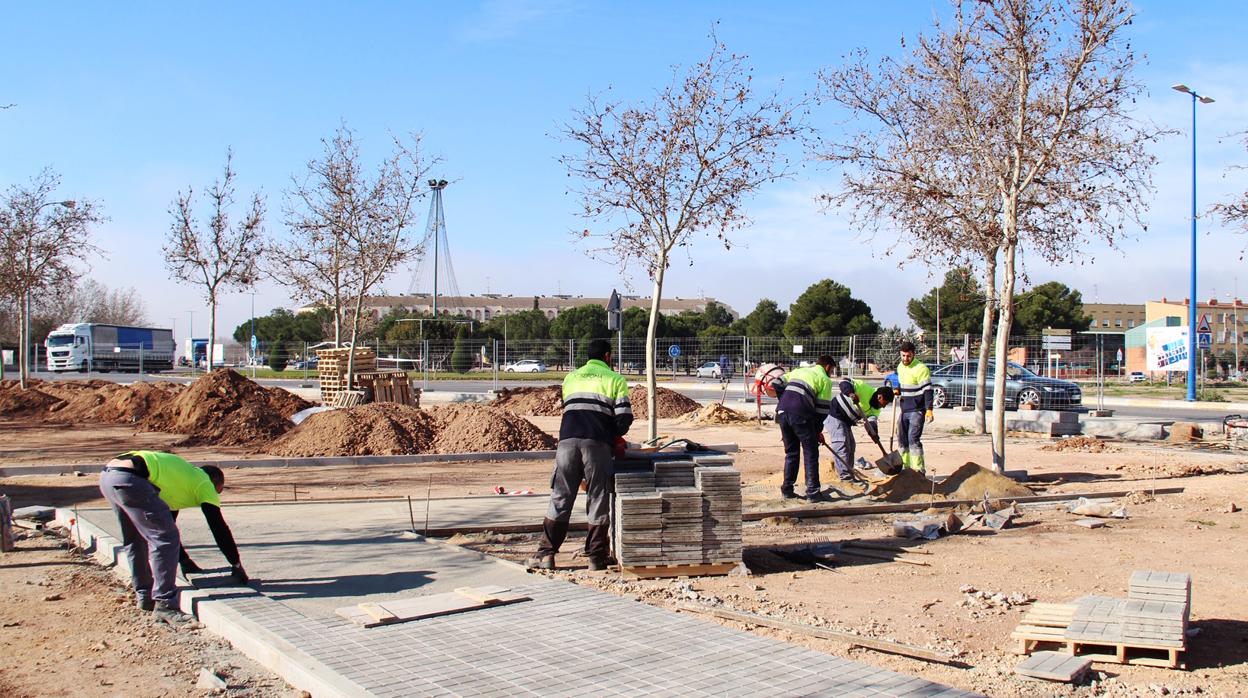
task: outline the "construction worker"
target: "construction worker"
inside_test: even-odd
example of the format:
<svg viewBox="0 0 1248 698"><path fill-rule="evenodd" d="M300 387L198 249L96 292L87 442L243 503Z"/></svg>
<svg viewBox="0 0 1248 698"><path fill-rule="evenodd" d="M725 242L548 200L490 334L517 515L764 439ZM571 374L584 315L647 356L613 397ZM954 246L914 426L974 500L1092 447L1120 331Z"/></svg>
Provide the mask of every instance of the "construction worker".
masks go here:
<svg viewBox="0 0 1248 698"><path fill-rule="evenodd" d="M897 368L897 374L900 387L900 422L897 426L898 440L903 466L921 472L925 471L922 435L925 423L933 422L933 392L930 369L915 358L915 345L909 341L904 341L899 346L900 362Z"/></svg>
<svg viewBox="0 0 1248 698"><path fill-rule="evenodd" d="M780 489L784 499L799 498L794 490L798 469L800 452L805 470L805 499L813 502L830 501L830 497L821 491L819 468L819 445L824 439L821 429L829 410L833 392L833 384L830 376L833 371L834 359L829 355L820 355L814 366L802 367L790 371L771 386L779 398L776 420L780 428L784 450L784 479Z"/></svg>
<svg viewBox="0 0 1248 698"><path fill-rule="evenodd" d="M240 583L247 581L232 534L221 516L219 495L224 485L224 474L216 467L201 469L172 454L148 451L132 451L118 456L107 463L100 477L100 491L113 507L121 527L123 547L129 563L137 604L141 610L153 612L159 620L172 623L185 619L178 602L175 565L183 553L173 511L199 504L217 542L230 565L234 579Z"/></svg>
<svg viewBox="0 0 1248 698"><path fill-rule="evenodd" d="M596 338L588 344L588 363L566 376L563 385L563 410L549 505L543 524L543 533L536 555L525 561L529 569L554 569L556 555L567 535L570 517L581 481L586 482L588 530L585 545L590 571L604 570L609 564L610 536L610 495L613 489L613 447L617 440L628 432L633 420L627 381L610 368L612 355L610 342Z"/></svg>
<svg viewBox="0 0 1248 698"><path fill-rule="evenodd" d="M845 377L837 385L838 394L831 402L830 411L823 428L825 440L833 454L835 470L841 481L846 483L858 481L853 472L856 444L852 429L855 424L862 422L867 435L880 449L884 457L888 455L882 444L879 436L878 419L881 409L891 404L894 398L894 390L888 385L875 389L864 381Z"/></svg>

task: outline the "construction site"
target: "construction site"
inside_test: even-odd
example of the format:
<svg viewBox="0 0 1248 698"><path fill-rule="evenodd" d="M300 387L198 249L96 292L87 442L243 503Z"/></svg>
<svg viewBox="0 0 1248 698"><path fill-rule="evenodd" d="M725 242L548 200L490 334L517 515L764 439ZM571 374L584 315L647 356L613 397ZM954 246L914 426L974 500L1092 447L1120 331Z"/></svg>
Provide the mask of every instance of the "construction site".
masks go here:
<svg viewBox="0 0 1248 698"><path fill-rule="evenodd" d="M1174 423L1149 440L1050 434L1069 418L1039 411L1011 421L1011 465L1004 475L976 465L989 457L989 437L970 434L966 413L943 411L928 433L926 474L859 460L864 485L840 484L825 453L820 468L832 502L814 503L780 497L782 446L769 411L736 399L695 400L662 386L657 395L660 443L643 448L647 400L641 385L629 392L638 419L616 464L613 533L616 566L591 573L579 548L586 515L579 503L554 571L528 571L519 563L535 551L548 498L562 404L559 385L472 394L427 392L364 365L357 391L336 382L331 356L317 389L263 387L228 369L189 382L36 381L24 392L12 382L0 384L0 503L12 549L0 556L0 623L6 647L0 689L5 695L848 695L1135 696L1181 694L1242 695L1248 692L1248 603L1242 595L1242 552L1248 545L1241 505L1248 500L1248 450L1231 427ZM206 570L179 578L183 607L196 618L190 627L171 628L136 617L128 594L117 521L97 486L101 465L131 448L175 452L198 465L215 464L225 471L224 509L252 577L244 587L230 582L202 518L179 520L183 543ZM893 416L883 413L880 433L891 433Z"/></svg>

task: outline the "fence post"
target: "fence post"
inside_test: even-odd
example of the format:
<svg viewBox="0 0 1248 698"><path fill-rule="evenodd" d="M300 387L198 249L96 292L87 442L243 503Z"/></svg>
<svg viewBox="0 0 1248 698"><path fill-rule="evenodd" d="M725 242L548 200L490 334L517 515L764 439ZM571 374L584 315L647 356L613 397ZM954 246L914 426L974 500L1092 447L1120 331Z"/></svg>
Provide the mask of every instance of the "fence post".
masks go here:
<svg viewBox="0 0 1248 698"><path fill-rule="evenodd" d="M144 374L144 365L143 348L143 344L140 342L138 349L139 361L139 375L141 378Z"/></svg>
<svg viewBox="0 0 1248 698"><path fill-rule="evenodd" d="M428 391L429 387L429 340L422 340L421 357L421 363L423 371L422 391Z"/></svg>
<svg viewBox="0 0 1248 698"><path fill-rule="evenodd" d="M499 360L498 353L499 343L497 339L493 339L493 353L492 357L493 373L493 387L496 392L499 388Z"/></svg>
<svg viewBox="0 0 1248 698"><path fill-rule="evenodd" d="M568 371L575 370L574 349L574 339L569 339L569 360L568 365L570 370Z"/></svg>
<svg viewBox="0 0 1248 698"><path fill-rule="evenodd" d="M856 336L850 336L849 341L849 356L850 360L849 375L851 379L854 377L856 368L855 354L856 342Z"/></svg>
<svg viewBox="0 0 1248 698"><path fill-rule="evenodd" d="M969 333L964 333L964 354L962 364L962 405L965 409L967 405L967 373L969 357Z"/></svg>

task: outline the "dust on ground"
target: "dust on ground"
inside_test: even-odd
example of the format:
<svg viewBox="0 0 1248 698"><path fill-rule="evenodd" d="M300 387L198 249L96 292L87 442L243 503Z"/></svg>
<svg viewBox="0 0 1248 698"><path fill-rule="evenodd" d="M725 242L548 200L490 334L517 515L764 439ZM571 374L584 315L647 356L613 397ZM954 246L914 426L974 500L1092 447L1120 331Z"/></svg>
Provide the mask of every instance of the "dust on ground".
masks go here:
<svg viewBox="0 0 1248 698"><path fill-rule="evenodd" d="M267 698L294 698L303 694L230 647L228 643L196 625L176 631L134 608L132 594L105 569L66 548L62 538L37 532L18 532L17 551L0 555L0 645L0 695L16 698L43 696L202 696L210 693L195 686L201 669L211 670L226 681L228 688L213 695Z"/></svg>
<svg viewBox="0 0 1248 698"><path fill-rule="evenodd" d="M367 405L313 414L292 430L264 449L269 454L290 457L380 455L548 450L555 447L555 439L525 419L505 409L489 405L472 404L436 406L428 410L392 403L373 403Z"/></svg>
<svg viewBox="0 0 1248 698"><path fill-rule="evenodd" d="M1105 453L1118 453L1122 450L1104 440L1088 436L1074 436L1076 437L1065 438L1041 447L1043 451L1062 452Z"/></svg>

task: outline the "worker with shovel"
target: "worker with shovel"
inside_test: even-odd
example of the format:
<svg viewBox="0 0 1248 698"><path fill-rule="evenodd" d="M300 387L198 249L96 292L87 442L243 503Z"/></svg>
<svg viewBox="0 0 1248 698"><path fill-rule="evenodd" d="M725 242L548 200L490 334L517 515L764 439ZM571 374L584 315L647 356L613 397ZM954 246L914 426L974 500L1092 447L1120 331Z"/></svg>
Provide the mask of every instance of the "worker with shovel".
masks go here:
<svg viewBox="0 0 1248 698"><path fill-rule="evenodd" d="M852 429L855 424L862 423L868 436L880 449L886 459L888 455L881 442L879 434L878 417L882 409L893 402L894 390L888 385L875 389L864 381L845 377L839 383L837 389L838 394L832 401L829 414L824 423L823 430L826 445L832 453L836 472L843 483L857 482L853 469L855 458L856 443Z"/></svg>
<svg viewBox="0 0 1248 698"><path fill-rule="evenodd" d="M819 467L819 443L823 441L822 424L828 413L833 395L833 385L830 376L833 371L834 359L829 355L820 355L814 366L800 367L789 372L771 386L778 398L776 420L779 425L784 449L783 482L780 489L784 499L799 498L794 490L799 466L799 454L805 470L805 499L812 502L826 502L832 499L821 489Z"/></svg>
<svg viewBox="0 0 1248 698"><path fill-rule="evenodd" d="M118 456L107 463L100 476L100 489L115 511L122 534L123 549L127 557L138 606L141 610L153 611L157 619L171 624L185 619L178 601L175 566L184 553L175 520L176 510L196 506L201 507L219 547L231 566L232 576L240 584L247 581L232 534L220 514L220 494L224 485L224 474L212 465L201 469L174 454L149 451L132 451Z"/></svg>
<svg viewBox="0 0 1248 698"><path fill-rule="evenodd" d="M925 471L922 437L925 423L933 421L934 396L930 371L926 365L916 359L915 345L909 341L902 341L899 347L900 359L897 371L900 388L900 399L901 419L896 427L903 466L921 472Z"/></svg>

